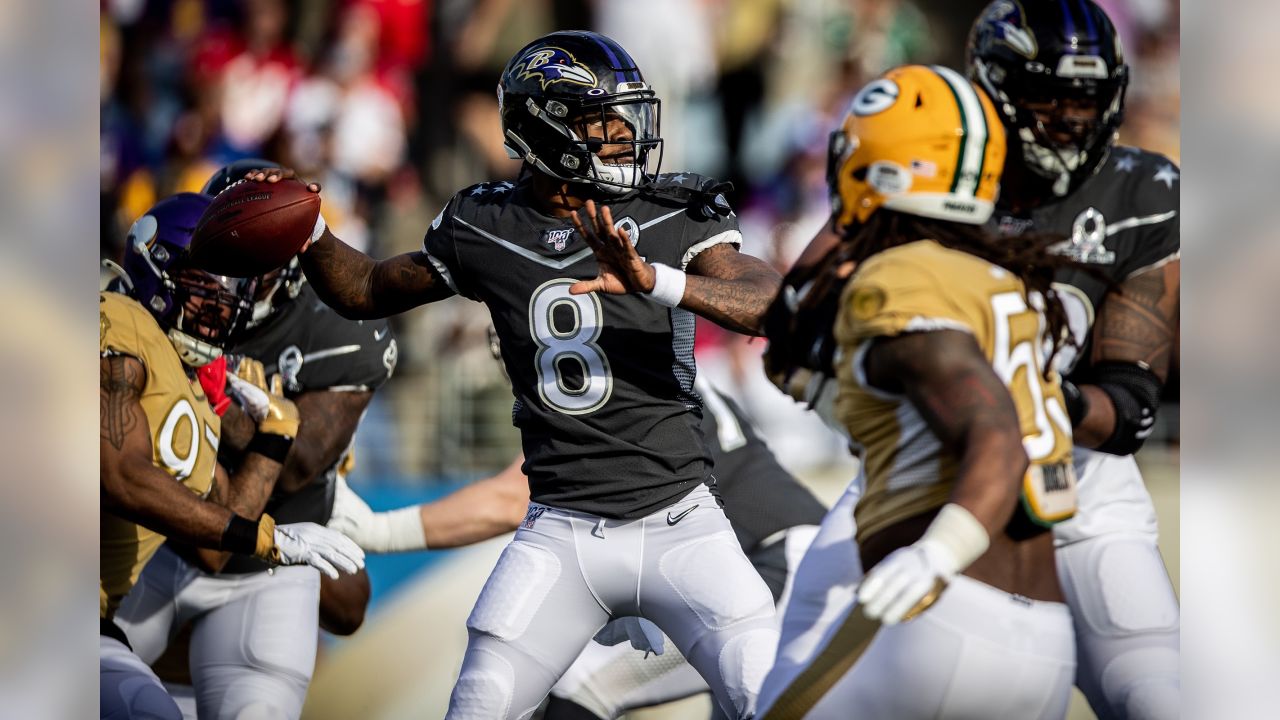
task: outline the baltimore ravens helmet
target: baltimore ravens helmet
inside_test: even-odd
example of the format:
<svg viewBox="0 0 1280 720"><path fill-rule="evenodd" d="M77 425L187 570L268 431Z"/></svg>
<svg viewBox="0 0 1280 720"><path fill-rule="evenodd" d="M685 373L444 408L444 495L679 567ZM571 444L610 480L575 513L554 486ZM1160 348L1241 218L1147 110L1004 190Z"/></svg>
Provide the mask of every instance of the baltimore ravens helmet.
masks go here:
<svg viewBox="0 0 1280 720"><path fill-rule="evenodd" d="M1060 196L1070 193L1099 169L1114 143L1122 120L1129 70L1115 27L1104 11L1091 0L1062 0L1058 2L1020 2L1016 0L997 0L988 5L972 27L967 48L969 74L994 100L1008 131L1011 157L1021 160L1032 172L1054 182L1053 191Z"/></svg>
<svg viewBox="0 0 1280 720"><path fill-rule="evenodd" d="M657 174L661 159L662 140L659 134L660 101L642 76L634 60L617 42L595 32L564 31L548 34L527 45L512 57L502 75L497 92L505 145L513 158L520 159L542 172L564 181L588 184L603 192L621 195L641 187Z"/></svg>

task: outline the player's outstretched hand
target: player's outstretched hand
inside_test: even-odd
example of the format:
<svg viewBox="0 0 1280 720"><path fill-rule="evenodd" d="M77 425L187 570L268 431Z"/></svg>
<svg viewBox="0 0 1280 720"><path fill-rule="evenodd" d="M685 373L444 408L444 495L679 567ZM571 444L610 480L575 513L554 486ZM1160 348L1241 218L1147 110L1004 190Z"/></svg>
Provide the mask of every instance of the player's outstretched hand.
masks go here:
<svg viewBox="0 0 1280 720"><path fill-rule="evenodd" d="M637 252L626 231L615 227L610 209L605 205L598 209L593 200L588 200L581 211L575 211L572 216L573 225L595 254L599 267L597 278L577 282L570 287L570 293L575 295L596 292L611 294L648 293L654 288L656 274L653 266L643 260ZM585 213L586 223L580 215Z"/></svg>
<svg viewBox="0 0 1280 720"><path fill-rule="evenodd" d="M333 579L338 579L340 573L352 574L364 567L364 552L356 543L341 532L310 522L303 522L275 526L274 541L279 554L279 563L283 565L309 565Z"/></svg>
<svg viewBox="0 0 1280 720"><path fill-rule="evenodd" d="M266 168L262 169L249 170L245 175L243 179L261 182L275 183L285 179L298 179L294 170L290 168ZM312 182L306 184L308 190L317 193L321 192L321 184Z"/></svg>

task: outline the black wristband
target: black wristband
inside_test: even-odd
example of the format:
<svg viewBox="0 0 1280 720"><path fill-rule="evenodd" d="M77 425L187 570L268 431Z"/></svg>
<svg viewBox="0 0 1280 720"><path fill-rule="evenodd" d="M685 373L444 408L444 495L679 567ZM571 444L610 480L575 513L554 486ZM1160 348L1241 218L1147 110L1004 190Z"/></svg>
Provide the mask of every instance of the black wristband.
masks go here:
<svg viewBox="0 0 1280 720"><path fill-rule="evenodd" d="M1069 380L1063 379L1061 383L1061 387L1067 412L1073 428L1078 427L1086 416L1089 408L1088 400L1077 386Z"/></svg>
<svg viewBox="0 0 1280 720"><path fill-rule="evenodd" d="M256 552L259 532L259 523L237 515L233 514L222 534L218 549L240 554L253 556Z"/></svg>
<svg viewBox="0 0 1280 720"><path fill-rule="evenodd" d="M260 454L275 462L283 464L294 440L286 436L259 432L253 436L245 451Z"/></svg>

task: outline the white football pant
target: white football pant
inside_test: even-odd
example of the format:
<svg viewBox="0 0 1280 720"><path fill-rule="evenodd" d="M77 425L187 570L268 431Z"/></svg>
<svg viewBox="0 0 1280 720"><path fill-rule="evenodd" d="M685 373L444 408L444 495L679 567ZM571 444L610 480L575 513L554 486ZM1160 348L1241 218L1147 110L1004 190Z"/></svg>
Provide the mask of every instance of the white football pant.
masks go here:
<svg viewBox="0 0 1280 720"><path fill-rule="evenodd" d="M318 636L319 572L307 566L278 567L269 572L215 575L193 568L166 546L157 552L123 602L116 619L140 657L150 664L160 657L172 636L188 622L194 624L189 657L199 717L203 720L237 720L241 718L293 720L299 717L314 668Z"/></svg>
<svg viewBox="0 0 1280 720"><path fill-rule="evenodd" d="M469 644L449 704L448 720L521 720L530 717L557 681L611 617L640 616L655 623L705 679L720 706L732 718L751 718L759 688L773 657L778 636L772 595L741 549L726 516L705 486L700 486L676 504L636 520L615 520L531 503L529 514L498 560L468 620Z"/></svg>
<svg viewBox="0 0 1280 720"><path fill-rule="evenodd" d="M1074 518L1055 527L1056 560L1061 584L1073 614L1077 639L1077 686L1083 691L1099 720L1166 720L1179 717L1180 695L1179 659L1180 617L1179 605L1157 546L1157 521L1153 504L1134 458L1076 449L1074 457L1079 486L1079 510Z"/></svg>
<svg viewBox="0 0 1280 720"><path fill-rule="evenodd" d="M600 717L612 720L631 710L653 706L708 692L708 685L668 639L662 656L642 651L625 642L610 646L591 641L552 690L552 695L570 700ZM779 619L786 610L796 569L818 530L817 526L808 525L789 528L778 542L784 542L788 577L776 607Z"/></svg>
<svg viewBox="0 0 1280 720"><path fill-rule="evenodd" d="M100 635L100 720L182 720L183 716L176 703L169 695L152 669L123 643L114 638Z"/></svg>
<svg viewBox="0 0 1280 720"><path fill-rule="evenodd" d="M759 715L766 720L833 720L855 717L859 720L1060 720L1066 714L1075 667L1071 615L1065 604L1027 600L962 575L953 579L936 603L912 620L887 627L866 619L856 606L848 612L809 666Z"/></svg>

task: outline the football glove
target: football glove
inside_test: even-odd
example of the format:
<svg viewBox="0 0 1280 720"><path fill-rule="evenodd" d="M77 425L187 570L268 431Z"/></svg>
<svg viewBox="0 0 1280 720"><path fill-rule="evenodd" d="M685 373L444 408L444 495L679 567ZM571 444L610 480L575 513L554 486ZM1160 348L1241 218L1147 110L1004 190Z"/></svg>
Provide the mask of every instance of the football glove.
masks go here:
<svg viewBox="0 0 1280 720"><path fill-rule="evenodd" d="M310 522L276 525L274 532L274 546L271 560L282 565L310 565L332 579L338 579L340 572L352 574L364 567L364 553L356 543L338 531Z"/></svg>
<svg viewBox="0 0 1280 720"><path fill-rule="evenodd" d="M375 512L349 486L340 474L336 479L334 499L331 516L327 526L344 534L366 551L374 553L399 552L428 549L418 505L385 512Z"/></svg>
<svg viewBox="0 0 1280 720"><path fill-rule="evenodd" d="M280 374L273 375L268 386L262 362L249 358L242 358L234 373L227 374L228 383L239 397L247 413L257 423L259 432L293 438L297 436L300 423L299 413L293 402L284 397Z"/></svg>

